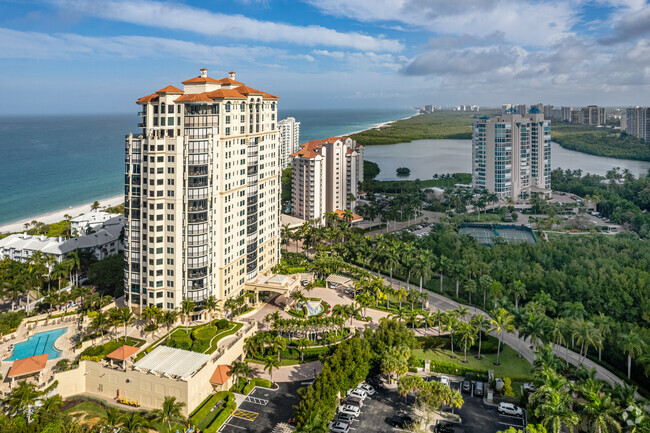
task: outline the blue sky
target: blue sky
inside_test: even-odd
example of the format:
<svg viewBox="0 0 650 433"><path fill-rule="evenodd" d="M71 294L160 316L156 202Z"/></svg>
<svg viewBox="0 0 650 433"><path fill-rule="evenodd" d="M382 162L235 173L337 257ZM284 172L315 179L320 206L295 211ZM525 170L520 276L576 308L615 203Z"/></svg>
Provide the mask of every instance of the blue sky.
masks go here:
<svg viewBox="0 0 650 433"><path fill-rule="evenodd" d="M478 104L491 107L504 103L549 103L557 105L649 105L650 92L650 6L646 0L564 0L560 1L496 0L233 0L226 1L82 0L0 1L0 90L5 97L0 113L126 113L135 110L134 99L170 84L180 86L180 82L197 75L200 67L208 67L210 76L221 78L234 69L238 80L281 97L284 108L377 108L408 107L431 103L437 105Z"/></svg>

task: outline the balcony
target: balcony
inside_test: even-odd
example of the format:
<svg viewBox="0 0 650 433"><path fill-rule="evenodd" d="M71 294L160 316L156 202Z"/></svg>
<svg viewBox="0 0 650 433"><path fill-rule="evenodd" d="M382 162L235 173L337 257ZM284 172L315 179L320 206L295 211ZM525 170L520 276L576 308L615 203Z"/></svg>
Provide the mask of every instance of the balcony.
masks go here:
<svg viewBox="0 0 650 433"><path fill-rule="evenodd" d="M146 124L141 122L137 124L137 127L140 128L145 128L146 126Z"/></svg>

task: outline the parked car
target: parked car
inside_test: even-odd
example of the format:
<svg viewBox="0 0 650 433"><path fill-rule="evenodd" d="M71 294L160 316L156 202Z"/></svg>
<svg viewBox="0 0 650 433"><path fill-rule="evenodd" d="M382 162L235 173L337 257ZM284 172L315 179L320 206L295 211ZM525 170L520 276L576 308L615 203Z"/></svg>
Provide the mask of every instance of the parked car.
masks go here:
<svg viewBox="0 0 650 433"><path fill-rule="evenodd" d="M498 406L498 412L501 414L509 415L514 416L523 416L523 410L519 407L511 403L501 402Z"/></svg>
<svg viewBox="0 0 650 433"><path fill-rule="evenodd" d="M339 407L339 413L346 414L356 417L358 417L360 410L358 407L351 405L344 405Z"/></svg>
<svg viewBox="0 0 650 433"><path fill-rule="evenodd" d="M370 385L366 383L361 383L358 388L363 390L366 391L367 395L370 396L374 395L376 392L376 390Z"/></svg>
<svg viewBox="0 0 650 433"><path fill-rule="evenodd" d="M333 282L331 284L330 282L330 287L335 289L339 287L339 283Z"/></svg>
<svg viewBox="0 0 650 433"><path fill-rule="evenodd" d="M302 280L301 282L302 286L307 286L309 284L309 280Z"/></svg>
<svg viewBox="0 0 650 433"><path fill-rule="evenodd" d="M535 387L534 383L524 383L522 388L530 393L537 391L536 390L536 385Z"/></svg>
<svg viewBox="0 0 650 433"><path fill-rule="evenodd" d="M474 387L474 395L479 396L483 396L484 394L484 383L481 381L476 381Z"/></svg>
<svg viewBox="0 0 650 433"><path fill-rule="evenodd" d="M361 399L362 400L366 398L368 394L365 390L357 388L354 388L356 389L349 390L347 394L350 397L357 397Z"/></svg>
<svg viewBox="0 0 650 433"><path fill-rule="evenodd" d="M345 422L340 422L334 421L329 424L329 426L330 432L335 433L348 433L348 432L350 428L350 424Z"/></svg>
<svg viewBox="0 0 650 433"><path fill-rule="evenodd" d="M399 416L394 416L391 421L391 424L393 427L404 428L410 427L413 423L414 421L412 417L408 415L397 415Z"/></svg>
<svg viewBox="0 0 650 433"><path fill-rule="evenodd" d="M350 404L356 406L360 408L363 406L363 399L356 397L349 396L345 398L344 403L345 404Z"/></svg>
<svg viewBox="0 0 650 433"><path fill-rule="evenodd" d="M462 392L466 392L467 393L471 392L472 384L471 380L466 378L466 379L463 380L461 388Z"/></svg>
<svg viewBox="0 0 650 433"><path fill-rule="evenodd" d="M337 417L336 416L336 420L340 422L344 422L351 423L354 418L354 417L348 414L343 413L339 413Z"/></svg>
<svg viewBox="0 0 650 433"><path fill-rule="evenodd" d="M448 386L450 385L450 381L449 377L445 376L441 376L440 379L440 383L441 383Z"/></svg>
<svg viewBox="0 0 650 433"><path fill-rule="evenodd" d="M437 433L452 433L455 431L455 427L453 424L447 423L441 423L443 424L438 424L434 427L434 431Z"/></svg>
<svg viewBox="0 0 650 433"><path fill-rule="evenodd" d="M502 391L504 387L504 382L502 378L495 378L495 390L498 392Z"/></svg>

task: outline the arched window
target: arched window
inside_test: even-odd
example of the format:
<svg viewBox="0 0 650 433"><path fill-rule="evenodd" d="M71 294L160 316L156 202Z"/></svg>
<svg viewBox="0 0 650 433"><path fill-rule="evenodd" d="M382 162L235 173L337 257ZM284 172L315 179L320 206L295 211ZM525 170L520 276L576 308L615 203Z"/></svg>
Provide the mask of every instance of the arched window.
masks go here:
<svg viewBox="0 0 650 433"><path fill-rule="evenodd" d="M271 110L274 111L275 111L276 107L276 105L274 101L271 105Z"/></svg>
<svg viewBox="0 0 650 433"><path fill-rule="evenodd" d="M231 110L231 103L229 102L228 101L225 105L225 110L226 112L230 112Z"/></svg>
<svg viewBox="0 0 650 433"><path fill-rule="evenodd" d="M241 102L240 108L240 112L241 110L242 112L245 111L245 103L243 102Z"/></svg>

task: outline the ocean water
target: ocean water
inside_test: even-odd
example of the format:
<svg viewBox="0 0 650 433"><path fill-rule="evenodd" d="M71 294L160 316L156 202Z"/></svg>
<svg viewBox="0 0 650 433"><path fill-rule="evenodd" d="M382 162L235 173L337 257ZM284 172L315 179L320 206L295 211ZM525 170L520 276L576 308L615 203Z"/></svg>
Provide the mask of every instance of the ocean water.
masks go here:
<svg viewBox="0 0 650 433"><path fill-rule="evenodd" d="M40 116L0 117L0 225L11 222L120 194L123 190L124 172L124 138L130 131L138 132L136 125L139 120L135 108L132 114L110 115ZM371 127L379 123L403 118L415 114L413 110L403 109L381 110L280 110L279 119L292 116L301 122L301 142L336 135L346 134Z"/></svg>

